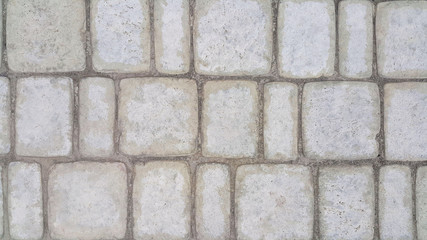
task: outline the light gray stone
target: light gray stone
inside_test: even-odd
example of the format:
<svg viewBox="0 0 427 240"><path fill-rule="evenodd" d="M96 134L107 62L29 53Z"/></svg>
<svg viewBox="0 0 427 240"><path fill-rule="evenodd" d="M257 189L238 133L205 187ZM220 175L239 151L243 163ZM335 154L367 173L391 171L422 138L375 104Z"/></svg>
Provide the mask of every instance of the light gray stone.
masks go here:
<svg viewBox="0 0 427 240"><path fill-rule="evenodd" d="M150 78L136 79L123 79L120 84L119 109L119 127L121 132L120 145L120 149L123 153L131 155L184 155L193 153L196 149L198 121L197 87L195 81L187 79L159 78Z"/></svg>
<svg viewBox="0 0 427 240"><path fill-rule="evenodd" d="M12 239L28 240L39 239L43 236L43 209L42 196L41 173L40 165L36 163L13 162L9 164L8 171L8 195L9 231Z"/></svg>
<svg viewBox="0 0 427 240"><path fill-rule="evenodd" d="M283 164L273 165L259 164L257 165L245 165L241 166L237 169L235 194L237 239L311 239L313 230L314 206L312 181L309 168L304 166L287 165Z"/></svg>
<svg viewBox="0 0 427 240"><path fill-rule="evenodd" d="M133 208L134 226L133 231L135 239L168 239L172 240L181 239L189 239L190 231L190 176L189 169L186 163L182 162L176 162L159 161L155 162L149 162L144 165L135 165L135 178L133 188Z"/></svg>
<svg viewBox="0 0 427 240"><path fill-rule="evenodd" d="M114 141L113 136L115 116L115 92L113 80L106 78L85 78L80 81L79 88L79 99L80 103L79 108L79 149L83 156L108 156L112 155L114 148Z"/></svg>
<svg viewBox="0 0 427 240"><path fill-rule="evenodd" d="M30 77L17 80L16 117L16 154L26 156L42 156L49 157L70 155L72 148L72 128L73 124L72 120L73 104L73 84L70 78L61 77L57 78L53 77Z"/></svg>
<svg viewBox="0 0 427 240"><path fill-rule="evenodd" d="M406 166L393 165L391 166L386 166L381 168L379 182L379 226L381 239L414 239L414 224L412 216L412 197L411 174L410 168Z"/></svg>
<svg viewBox="0 0 427 240"><path fill-rule="evenodd" d="M196 221L197 239L210 240L230 239L230 178L229 169L226 165L220 164L204 164L197 168L196 191L196 201L195 205L196 209Z"/></svg>
<svg viewBox="0 0 427 240"><path fill-rule="evenodd" d="M303 100L302 105L302 114L304 154L309 158L318 159L337 159L354 160L374 158L378 155L378 144L376 140L376 136L379 132L380 128L380 108L379 91L376 84L367 82L321 82L309 83L304 86Z"/></svg>
<svg viewBox="0 0 427 240"><path fill-rule="evenodd" d="M10 142L10 119L11 113L10 102L11 104L10 97L10 88L9 81L8 79L4 77L0 77L0 133L1 131L0 140L0 154L5 154L9 153L11 145Z"/></svg>
<svg viewBox="0 0 427 240"><path fill-rule="evenodd" d="M3 236L4 230L4 219L3 221L4 216L4 212L3 197L3 178L3 169L0 165L0 236Z"/></svg>
<svg viewBox="0 0 427 240"><path fill-rule="evenodd" d="M393 78L423 78L427 77L427 19L427 1L394 1L392 2L386 2L378 3L376 17L376 27L378 72L382 77Z"/></svg>
<svg viewBox="0 0 427 240"><path fill-rule="evenodd" d="M258 101L257 86L256 82L250 81L208 81L204 87L204 98L202 114L202 130L203 136L202 151L204 156L213 157L226 157L230 158L247 157L254 157L257 151L258 129L257 131L258 115Z"/></svg>
<svg viewBox="0 0 427 240"><path fill-rule="evenodd" d="M278 53L278 58L279 74L284 77L299 78L312 78L324 76L331 76L334 72L335 44L335 13L334 2L331 0L282 0L279 5L278 26L278 42L279 46Z"/></svg>
<svg viewBox="0 0 427 240"><path fill-rule="evenodd" d="M198 73L216 75L235 75L264 74L268 73L271 67L272 53L272 10L270 1L260 0L197 0L195 5L194 38L195 68Z"/></svg>
<svg viewBox="0 0 427 240"><path fill-rule="evenodd" d="M155 0L154 5L155 44L156 66L157 70L163 73L175 74L184 73L189 70L190 60L190 29L189 6L189 0Z"/></svg>
<svg viewBox="0 0 427 240"><path fill-rule="evenodd" d="M339 8L338 12L339 20L339 42L340 74L346 77L355 78L369 78L372 74L373 52L373 3L369 0L346 0L339 2Z"/></svg>
<svg viewBox="0 0 427 240"><path fill-rule="evenodd" d="M264 92L264 145L265 157L268 159L276 159L293 160L297 158L298 154L297 146L298 132L298 88L295 84L281 82L283 83L270 83L265 85Z"/></svg>
<svg viewBox="0 0 427 240"><path fill-rule="evenodd" d="M375 200L374 193L373 168L368 166L358 167L328 167L320 169L319 182L319 209L320 239L373 239L374 235L374 220L375 216L374 209Z"/></svg>
<svg viewBox="0 0 427 240"><path fill-rule="evenodd" d="M93 66L96 71L107 72L129 72L148 71L150 66L150 38L149 7L149 0L91 0L91 30L93 50Z"/></svg>
<svg viewBox="0 0 427 240"><path fill-rule="evenodd" d="M50 235L53 239L79 239L83 240L98 239L119 239L125 237L127 213L127 177L126 168L123 163L76 162L54 165L50 170L49 176L48 189L49 200L48 201L48 215Z"/></svg>
<svg viewBox="0 0 427 240"><path fill-rule="evenodd" d="M427 214L425 214L427 211L427 166L423 166L418 169L416 183L416 211L417 227L418 239L427 239Z"/></svg>
<svg viewBox="0 0 427 240"><path fill-rule="evenodd" d="M391 83L385 85L384 104L384 109L385 149L385 156L386 160L417 161L427 160L427 87L427 83L413 83L407 82L405 83Z"/></svg>
<svg viewBox="0 0 427 240"><path fill-rule="evenodd" d="M8 65L11 70L19 72L56 72L81 71L85 69L85 0L9 0L7 4L6 36Z"/></svg>

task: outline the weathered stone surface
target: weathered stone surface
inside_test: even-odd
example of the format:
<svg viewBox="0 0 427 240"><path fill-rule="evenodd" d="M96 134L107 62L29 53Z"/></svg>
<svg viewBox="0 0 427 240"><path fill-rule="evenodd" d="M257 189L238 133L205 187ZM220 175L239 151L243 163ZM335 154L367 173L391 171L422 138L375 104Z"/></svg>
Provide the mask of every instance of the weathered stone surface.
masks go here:
<svg viewBox="0 0 427 240"><path fill-rule="evenodd" d="M311 239L313 230L313 187L309 168L304 166L295 166L282 164L272 165L261 164L259 165L245 165L238 167L236 175L236 188L235 192L236 196L236 223L237 239Z"/></svg>
<svg viewBox="0 0 427 240"><path fill-rule="evenodd" d="M204 156L215 157L227 157L231 158L246 157L254 157L257 150L257 143L258 135L257 131L258 113L258 101L257 86L256 82L250 81L208 81L204 87L204 96L202 122L202 130L203 136L202 151Z"/></svg>
<svg viewBox="0 0 427 240"><path fill-rule="evenodd" d="M373 239L374 233L374 190L373 171L372 167L366 166L361 167L326 167L320 169L319 184L319 203L320 233L321 239Z"/></svg>
<svg viewBox="0 0 427 240"><path fill-rule="evenodd" d="M268 159L275 159L294 160L298 155L297 145L298 131L298 88L295 84L289 83L270 83L264 86L264 145L265 157Z"/></svg>
<svg viewBox="0 0 427 240"><path fill-rule="evenodd" d="M378 155L378 144L376 140L376 136L379 132L380 128L380 108L379 91L376 84L367 82L317 82L304 85L302 116L304 153L307 157L317 159L338 159L353 160L373 158Z"/></svg>
<svg viewBox="0 0 427 240"><path fill-rule="evenodd" d="M278 42L279 46L278 53L278 63L280 75L293 78L313 78L323 76L329 76L334 73L335 39L335 13L334 2L331 0L282 0L279 5L278 26Z"/></svg>
<svg viewBox="0 0 427 240"><path fill-rule="evenodd" d="M3 236L4 230L4 219L3 221L4 215L3 211L4 213L3 196L4 198L3 193L3 175L2 171L3 169L0 165L0 236Z"/></svg>
<svg viewBox="0 0 427 240"><path fill-rule="evenodd" d="M226 165L218 164L204 164L197 168L196 203L196 223L197 239L211 240L230 239L230 179L229 170Z"/></svg>
<svg viewBox="0 0 427 240"><path fill-rule="evenodd" d="M376 24L377 52L378 71L381 76L391 78L423 78L427 77L427 19L427 1L396 1L394 2L382 2L377 5Z"/></svg>
<svg viewBox="0 0 427 240"><path fill-rule="evenodd" d="M79 125L80 129L79 134L79 149L83 156L108 156L112 154L114 149L114 141L113 136L115 116L115 92L113 80L105 78L87 78L81 80L79 86L79 99L80 103L79 108Z"/></svg>
<svg viewBox="0 0 427 240"><path fill-rule="evenodd" d="M418 169L416 183L416 211L417 227L418 239L427 239L427 215L425 214L427 211L427 166L423 166Z"/></svg>
<svg viewBox="0 0 427 240"><path fill-rule="evenodd" d="M7 4L6 36L8 65L11 70L19 72L55 72L80 71L85 69L85 0L9 0Z"/></svg>
<svg viewBox="0 0 427 240"><path fill-rule="evenodd" d="M385 85L384 104L385 152L385 156L387 160L416 161L427 160L427 87L427 83L413 83L408 82L404 83L391 83Z"/></svg>
<svg viewBox="0 0 427 240"><path fill-rule="evenodd" d="M412 216L412 197L411 172L409 167L405 166L391 165L393 166L388 166L382 167L380 171L379 200L379 226L381 239L414 239L414 224Z"/></svg>
<svg viewBox="0 0 427 240"><path fill-rule="evenodd" d="M135 165L135 178L133 188L133 208L134 226L133 231L135 239L168 239L172 240L179 239L188 239L190 232L190 176L187 164L183 162L176 162L159 161L155 162L149 162L144 165Z"/></svg>
<svg viewBox="0 0 427 240"><path fill-rule="evenodd" d="M189 6L189 0L156 0L154 4L155 43L156 65L157 70L163 73L168 73L173 74L184 73L189 70L190 60L190 29Z"/></svg>
<svg viewBox="0 0 427 240"><path fill-rule="evenodd" d="M272 54L272 15L271 2L262 0L197 0L195 7L195 18L194 27L195 31L194 40L195 64L196 71L201 74L222 75L237 75L264 74L269 72L271 66Z"/></svg>
<svg viewBox="0 0 427 240"><path fill-rule="evenodd" d="M48 218L49 222L50 236L54 239L119 239L125 237L127 212L127 181L126 168L123 163L76 162L53 165L49 174L49 182L48 191L49 199L48 203L49 213Z"/></svg>
<svg viewBox="0 0 427 240"><path fill-rule="evenodd" d="M9 164L8 171L8 195L9 231L12 239L20 239L25 240L40 239L43 234L43 209L42 196L41 173L40 165L36 163L13 162Z"/></svg>
<svg viewBox="0 0 427 240"><path fill-rule="evenodd" d="M197 88L195 81L186 79L148 78L142 79L128 79L122 80L120 84L119 109L119 125L121 132L120 149L123 153L131 155L185 155L195 152L198 126Z"/></svg>
<svg viewBox="0 0 427 240"><path fill-rule="evenodd" d="M11 104L10 95L10 88L9 81L8 79L4 77L0 77L0 133L1 131L0 140L0 154L5 154L9 153L11 145L10 140L10 119L11 115L10 102Z"/></svg>
<svg viewBox="0 0 427 240"><path fill-rule="evenodd" d="M73 88L72 79L63 77L58 78L52 77L30 77L17 80L16 119L16 154L26 156L42 156L49 157L70 155L72 148L72 136Z"/></svg>
<svg viewBox="0 0 427 240"><path fill-rule="evenodd" d="M339 2L339 8L338 13L339 21L339 51L340 65L339 67L341 75L352 78L369 78L372 74L373 50L373 3L368 0L347 0Z"/></svg>
<svg viewBox="0 0 427 240"><path fill-rule="evenodd" d="M129 72L148 71L150 64L150 39L149 4L149 0L93 0L91 3L91 28L93 51L93 66L96 71L109 72Z"/></svg>

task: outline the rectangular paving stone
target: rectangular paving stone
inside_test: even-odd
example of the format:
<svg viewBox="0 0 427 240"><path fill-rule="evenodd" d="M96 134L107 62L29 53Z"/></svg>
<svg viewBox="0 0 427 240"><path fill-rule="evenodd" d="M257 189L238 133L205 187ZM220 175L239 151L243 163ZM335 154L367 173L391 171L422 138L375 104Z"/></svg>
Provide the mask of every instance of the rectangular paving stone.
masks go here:
<svg viewBox="0 0 427 240"><path fill-rule="evenodd" d="M5 77L0 77L0 133L1 131L0 140L0 154L5 154L9 153L11 145L10 142L10 118L11 114L10 103L11 103L10 96L10 86L9 81L10 80Z"/></svg>
<svg viewBox="0 0 427 240"><path fill-rule="evenodd" d="M274 159L293 160L297 158L298 154L297 146L298 132L298 88L295 84L281 82L283 83L270 83L265 85L264 90L264 145L265 157L268 159Z"/></svg>
<svg viewBox="0 0 427 240"><path fill-rule="evenodd" d="M9 232L12 239L18 239L27 240L40 239L43 235L43 209L42 196L41 173L40 165L36 163L13 162L8 165L8 208Z"/></svg>
<svg viewBox="0 0 427 240"><path fill-rule="evenodd" d="M377 5L376 24L377 52L378 71L380 76L390 78L423 78L427 77L427 19L427 1L395 1L393 2L382 2Z"/></svg>
<svg viewBox="0 0 427 240"><path fill-rule="evenodd" d="M126 168L123 163L77 162L71 163L56 164L49 170L48 194L49 198L48 203L48 215L50 235L53 239L120 239L125 237L127 217L127 177Z"/></svg>
<svg viewBox="0 0 427 240"><path fill-rule="evenodd" d="M319 178L319 211L320 239L373 239L374 235L374 206L375 202L374 197L374 181L373 168L369 166L356 167L355 165L350 167L326 167L320 169Z"/></svg>
<svg viewBox="0 0 427 240"><path fill-rule="evenodd" d="M91 31L93 51L92 61L94 69L101 72L131 72L148 71L150 66L150 39L149 0L91 0Z"/></svg>
<svg viewBox="0 0 427 240"><path fill-rule="evenodd" d="M257 131L258 115L258 104L257 83L253 81L225 81L210 81L206 83L203 90L204 98L202 113L202 132L203 136L202 149L203 156L214 157L225 157L229 158L250 157L254 157L257 151L258 129Z"/></svg>
<svg viewBox="0 0 427 240"><path fill-rule="evenodd" d="M72 148L72 130L73 122L72 118L73 108L73 84L71 79L66 77L30 77L26 78L18 79L17 83L16 102L16 154L24 156L40 156L49 157L70 155Z"/></svg>
<svg viewBox="0 0 427 240"><path fill-rule="evenodd" d="M272 10L270 1L260 0L196 0L194 18L194 38L195 70L200 74L223 75L236 75L265 74L270 71L272 58Z"/></svg>
<svg viewBox="0 0 427 240"><path fill-rule="evenodd" d="M340 63L339 67L341 75L352 78L369 78L372 74L373 52L373 3L368 0L346 0L339 2L338 16L339 18L339 57Z"/></svg>
<svg viewBox="0 0 427 240"><path fill-rule="evenodd" d="M376 84L367 82L329 81L331 82L317 82L305 84L304 88L302 104L302 128L304 153L306 157L317 159L353 160L366 159L377 157L378 153L378 144L376 137L380 129L380 108L379 91Z"/></svg>
<svg viewBox="0 0 427 240"><path fill-rule="evenodd" d="M8 66L12 71L21 72L56 72L81 71L85 69L85 0L11 0L7 2L6 38Z"/></svg>
<svg viewBox="0 0 427 240"><path fill-rule="evenodd" d="M380 170L379 187L379 226L381 239L414 239L414 228L412 214L412 196L411 171L409 167L396 165L382 167Z"/></svg>
<svg viewBox="0 0 427 240"><path fill-rule="evenodd" d="M80 81L79 88L79 129L79 149L83 156L109 156L113 154L114 148L114 136L113 136L115 116L115 90L113 80L106 78L85 78Z"/></svg>
<svg viewBox="0 0 427 240"><path fill-rule="evenodd" d="M4 213L3 192L3 169L0 165L0 236L3 236L4 230L4 222L3 217L4 219Z"/></svg>
<svg viewBox="0 0 427 240"><path fill-rule="evenodd" d="M189 71L190 59L190 30L189 5L189 0L156 0L154 3L154 21L155 45L156 67L159 72L171 74L177 74Z"/></svg>
<svg viewBox="0 0 427 240"><path fill-rule="evenodd" d="M335 9L333 0L284 0L279 3L278 27L278 62L279 74L284 77L295 78L314 78L324 76L330 76L334 74L335 39Z"/></svg>
<svg viewBox="0 0 427 240"><path fill-rule="evenodd" d="M417 229L418 239L427 239L427 213L426 215L427 209L427 166L423 166L423 167L418 168L416 182L416 211Z"/></svg>
<svg viewBox="0 0 427 240"><path fill-rule="evenodd" d="M196 197L195 201L196 215L196 223L197 239L210 240L230 239L230 177L228 165L218 164L204 164L197 167L196 186Z"/></svg>
<svg viewBox="0 0 427 240"><path fill-rule="evenodd" d="M163 78L136 78L122 80L120 84L119 109L119 127L121 132L120 145L120 149L123 153L131 155L154 155L158 156L167 155L185 155L193 153L196 148L198 121L197 85L195 81L187 79Z"/></svg>
<svg viewBox="0 0 427 240"><path fill-rule="evenodd" d="M389 83L384 86L384 119L385 141L385 156L386 160L415 161L427 160L427 87L427 83L417 82L419 83L404 82L406 83Z"/></svg>
<svg viewBox="0 0 427 240"><path fill-rule="evenodd" d="M313 231L313 219L314 213L313 206L314 202L312 181L309 168L304 166L300 166L280 164L266 165L268 164L258 164L254 165L245 165L241 166L237 169L236 178L235 202L236 206L236 225L237 239L247 240L254 239L311 239Z"/></svg>
<svg viewBox="0 0 427 240"><path fill-rule="evenodd" d="M189 239L190 235L190 175L188 165L184 162L178 162L159 161L155 162L149 162L144 165L135 165L135 176L133 188L133 213L134 221L133 234L135 239L168 239L172 240L181 239Z"/></svg>

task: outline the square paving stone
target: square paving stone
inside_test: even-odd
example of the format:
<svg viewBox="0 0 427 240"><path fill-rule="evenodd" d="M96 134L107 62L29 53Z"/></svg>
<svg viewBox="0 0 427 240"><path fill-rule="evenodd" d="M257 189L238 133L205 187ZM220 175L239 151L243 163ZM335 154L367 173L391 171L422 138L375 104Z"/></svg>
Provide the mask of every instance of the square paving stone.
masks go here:
<svg viewBox="0 0 427 240"><path fill-rule="evenodd" d="M48 187L48 215L50 235L53 239L119 239L125 236L127 217L127 179L126 168L123 163L78 162L55 165L50 169Z"/></svg>
<svg viewBox="0 0 427 240"><path fill-rule="evenodd" d="M71 78L62 77L58 78L52 77L30 77L17 80L16 106L16 151L17 155L30 156L50 157L57 156L65 156L70 154L72 149L72 134L73 122L72 118L73 108L73 84Z"/></svg>
<svg viewBox="0 0 427 240"><path fill-rule="evenodd" d="M265 0L196 0L195 8L194 37L195 68L198 73L216 75L234 75L265 74L270 71L272 58L272 14L271 1Z"/></svg>
<svg viewBox="0 0 427 240"><path fill-rule="evenodd" d="M213 157L226 157L230 158L249 157L254 157L257 151L258 129L257 131L258 117L258 104L257 83L252 81L209 81L204 87L204 97L202 115L202 130L203 136L202 151L204 156Z"/></svg>
<svg viewBox="0 0 427 240"><path fill-rule="evenodd" d="M314 215L313 204L313 191L312 180L309 168L304 166L297 166L281 164L275 165L258 164L256 165L245 165L238 167L236 175L236 187L235 194L237 239L311 239L313 231L313 219Z"/></svg>
<svg viewBox="0 0 427 240"><path fill-rule="evenodd" d="M427 239L427 213L426 215L427 209L427 166L424 166L419 168L417 172L416 185L416 213L417 227L418 239Z"/></svg>
<svg viewBox="0 0 427 240"><path fill-rule="evenodd" d="M19 72L56 72L81 71L85 69L85 0L9 0L7 4L6 36L8 65L11 70Z"/></svg>
<svg viewBox="0 0 427 240"><path fill-rule="evenodd" d="M119 127L121 132L120 145L120 149L123 153L131 155L154 155L158 156L171 155L187 155L193 153L196 148L198 121L197 85L195 81L184 79L162 78L123 79L120 84L119 109Z"/></svg>
<svg viewBox="0 0 427 240"><path fill-rule="evenodd" d="M380 108L379 91L377 85L373 83L363 82L317 82L304 85L302 105L302 122L304 155L310 158L319 159L356 160L374 158L378 156L378 145L376 137L380 129Z"/></svg>
<svg viewBox="0 0 427 240"><path fill-rule="evenodd" d="M377 53L378 71L382 77L393 78L427 78L427 1L394 1L392 2L386 2L378 3L377 7L376 22Z"/></svg>

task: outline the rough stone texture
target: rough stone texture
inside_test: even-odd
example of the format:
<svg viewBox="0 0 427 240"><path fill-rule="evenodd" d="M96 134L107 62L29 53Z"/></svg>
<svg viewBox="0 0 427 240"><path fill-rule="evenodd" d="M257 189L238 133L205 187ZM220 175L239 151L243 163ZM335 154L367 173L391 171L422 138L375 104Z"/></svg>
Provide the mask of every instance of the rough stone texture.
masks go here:
<svg viewBox="0 0 427 240"><path fill-rule="evenodd" d="M48 215L50 235L53 239L118 239L125 237L127 212L127 183L126 166L122 163L74 162L54 165L50 170L48 192L49 197L48 206L49 210Z"/></svg>
<svg viewBox="0 0 427 240"><path fill-rule="evenodd" d="M392 165L381 168L379 182L379 225L381 239L414 239L414 228L412 216L412 196L411 175L411 171L409 167L405 166Z"/></svg>
<svg viewBox="0 0 427 240"><path fill-rule="evenodd" d="M1 131L0 140L0 154L5 154L9 153L11 147L10 140L10 115L11 117L10 110L10 102L11 104L10 97L10 92L9 81L8 79L4 77L0 77L0 133Z"/></svg>
<svg viewBox="0 0 427 240"><path fill-rule="evenodd" d="M269 72L271 66L272 54L272 15L271 2L263 0L197 0L195 5L194 38L195 67L197 72L202 74L221 75L233 75L264 74Z"/></svg>
<svg viewBox="0 0 427 240"><path fill-rule="evenodd" d="M416 183L416 211L417 227L418 239L427 239L427 214L425 214L427 211L427 166L423 166L418 169Z"/></svg>
<svg viewBox="0 0 427 240"><path fill-rule="evenodd" d="M339 21L339 51L340 65L339 67L341 75L352 78L369 78L372 74L373 52L373 3L368 0L347 0L339 2Z"/></svg>
<svg viewBox="0 0 427 240"><path fill-rule="evenodd" d="M149 162L144 165L135 165L135 178L133 188L133 208L134 226L133 231L135 239L168 239L172 240L179 239L188 239L190 232L190 174L187 164L183 162L176 162L159 161L155 162Z"/></svg>
<svg viewBox="0 0 427 240"><path fill-rule="evenodd" d="M373 239L374 233L374 177L372 167L368 166L358 167L351 167L326 167L320 169L319 184L319 209L320 239Z"/></svg>
<svg viewBox="0 0 427 240"><path fill-rule="evenodd" d="M85 0L9 0L7 4L6 36L8 65L11 70L19 72L55 72L80 71L85 69Z"/></svg>
<svg viewBox="0 0 427 240"><path fill-rule="evenodd" d="M378 144L376 140L376 136L379 132L380 128L380 108L379 91L377 85L373 83L363 82L316 82L306 84L304 87L302 110L303 137L304 151L305 156L316 159L338 159L353 160L375 158L378 154Z"/></svg>
<svg viewBox="0 0 427 240"><path fill-rule="evenodd" d="M198 120L197 89L195 81L186 79L148 78L142 79L126 79L121 81L120 85L119 108L119 125L121 133L120 144L120 149L123 153L131 155L186 155L194 152L196 147L197 132Z"/></svg>
<svg viewBox="0 0 427 240"><path fill-rule="evenodd" d="M108 156L112 154L114 149L114 141L113 136L115 116L115 92L113 80L105 78L87 78L81 80L79 86L79 99L80 103L79 108L79 125L80 129L79 134L79 144L80 152L85 156Z"/></svg>
<svg viewBox="0 0 427 240"><path fill-rule="evenodd" d="M205 164L198 167L197 172L196 199L195 203L196 213L196 223L197 239L212 240L230 239L230 178L228 166L220 164Z"/></svg>
<svg viewBox="0 0 427 240"><path fill-rule="evenodd" d="M298 155L297 145L298 131L298 89L297 85L289 83L271 83L264 86L264 145L265 157L268 159L273 159L294 160Z"/></svg>
<svg viewBox="0 0 427 240"><path fill-rule="evenodd" d="M203 136L202 151L204 156L215 157L227 157L231 158L246 157L254 157L257 150L257 143L258 135L257 131L258 105L257 83L252 81L209 81L204 87L204 98L202 114L202 132Z"/></svg>
<svg viewBox="0 0 427 240"><path fill-rule="evenodd" d="M96 71L109 72L129 72L148 71L150 64L150 38L149 7L148 0L93 0L91 3L91 28L93 51L93 66Z"/></svg>
<svg viewBox="0 0 427 240"><path fill-rule="evenodd" d="M387 160L416 161L427 160L427 87L427 83L413 83L408 82L404 83L385 84L384 107L385 149L385 156Z"/></svg>
<svg viewBox="0 0 427 240"><path fill-rule="evenodd" d="M25 240L40 239L43 234L43 213L42 194L41 171L40 165L36 163L13 162L9 164L8 171L8 198L9 228L11 239L20 239Z"/></svg>
<svg viewBox="0 0 427 240"><path fill-rule="evenodd" d="M313 220L313 190L312 181L309 168L304 166L297 166L281 164L272 165L260 164L255 165L245 165L241 166L237 169L236 178L235 202L236 206L236 223L237 239L310 239L312 236Z"/></svg>
<svg viewBox="0 0 427 240"><path fill-rule="evenodd" d="M4 230L4 219L3 221L4 216L4 212L3 197L3 178L3 167L0 166L0 236L3 236Z"/></svg>
<svg viewBox="0 0 427 240"><path fill-rule="evenodd" d="M155 42L156 67L158 71L164 73L175 74L184 73L189 70L190 60L190 29L189 6L189 0L155 0L154 5Z"/></svg>
<svg viewBox="0 0 427 240"><path fill-rule="evenodd" d="M72 149L72 128L73 124L72 120L73 104L73 87L71 78L62 77L58 78L52 77L30 77L17 80L16 119L16 154L26 156L43 156L48 157L69 155Z"/></svg>
<svg viewBox="0 0 427 240"><path fill-rule="evenodd" d="M278 26L278 56L279 74L284 77L299 78L312 78L324 76L330 76L334 73L335 39L335 13L334 2L331 0L282 0L279 5Z"/></svg>

